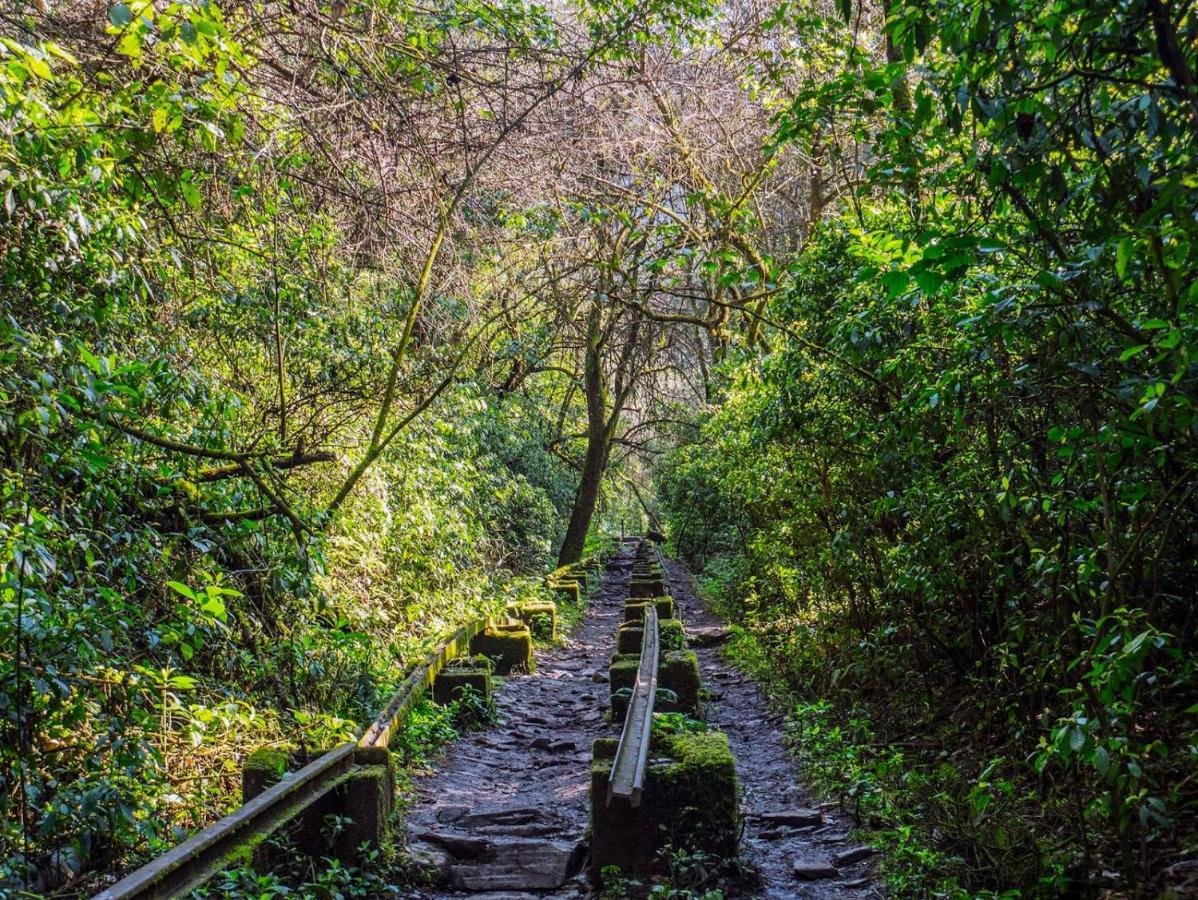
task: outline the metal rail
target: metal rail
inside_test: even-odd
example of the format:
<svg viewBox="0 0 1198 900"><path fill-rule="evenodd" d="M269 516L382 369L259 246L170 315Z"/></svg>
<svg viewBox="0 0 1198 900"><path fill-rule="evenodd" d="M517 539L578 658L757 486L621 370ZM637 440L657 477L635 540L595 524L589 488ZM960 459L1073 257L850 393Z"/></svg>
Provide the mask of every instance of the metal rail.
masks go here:
<svg viewBox="0 0 1198 900"><path fill-rule="evenodd" d="M446 642L428 656L404 681L387 706L367 729L359 741L358 746L384 748L389 747L389 740L394 727L402 721L410 710L428 690L436 677L449 661L468 651L470 640L485 629L491 620L479 619L472 621L458 629Z"/></svg>
<svg viewBox="0 0 1198 900"><path fill-rule="evenodd" d="M348 742L335 750L323 755L254 798L234 812L183 842L95 896L92 900L129 900L133 898L167 898L183 895L200 886L231 864L231 856L249 836L266 836L328 792L353 765L356 744Z"/></svg>
<svg viewBox="0 0 1198 900"><path fill-rule="evenodd" d="M408 676L383 711L356 742L349 742L323 755L226 816L140 868L97 895L92 900L153 900L183 895L200 886L229 866L232 854L251 837L265 837L327 794L354 765L357 748L387 748L393 730L427 691L436 676L448 662L468 650L470 640L487 626L489 620L479 619L459 628Z"/></svg>
<svg viewBox="0 0 1198 900"><path fill-rule="evenodd" d="M631 806L639 806L642 794L650 746L653 713L657 683L659 652L658 619L656 608L651 604L645 609L640 660L636 678L609 780L608 803L615 797L627 798Z"/></svg>

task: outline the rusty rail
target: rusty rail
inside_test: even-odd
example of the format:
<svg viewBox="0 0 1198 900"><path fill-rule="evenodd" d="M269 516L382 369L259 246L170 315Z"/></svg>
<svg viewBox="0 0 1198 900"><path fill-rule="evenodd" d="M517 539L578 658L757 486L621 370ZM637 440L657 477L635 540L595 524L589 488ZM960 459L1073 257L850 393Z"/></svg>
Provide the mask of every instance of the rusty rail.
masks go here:
<svg viewBox="0 0 1198 900"><path fill-rule="evenodd" d="M615 797L627 798L631 806L638 806L642 795L650 745L653 713L657 683L659 652L658 617L655 608L651 603L645 610L640 659L636 679L626 715L609 782L608 803Z"/></svg>

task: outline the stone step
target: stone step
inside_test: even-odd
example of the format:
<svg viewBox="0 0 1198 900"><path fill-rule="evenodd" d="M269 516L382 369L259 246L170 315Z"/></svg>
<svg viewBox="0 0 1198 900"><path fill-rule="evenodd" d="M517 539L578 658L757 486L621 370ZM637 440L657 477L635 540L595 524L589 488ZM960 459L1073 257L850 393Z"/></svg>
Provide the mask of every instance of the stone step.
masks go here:
<svg viewBox="0 0 1198 900"><path fill-rule="evenodd" d="M449 881L458 889L470 891L510 891L551 890L561 887L580 869L587 847L581 842L522 840L498 841L494 842L495 857L493 862L481 864L459 864L449 866Z"/></svg>

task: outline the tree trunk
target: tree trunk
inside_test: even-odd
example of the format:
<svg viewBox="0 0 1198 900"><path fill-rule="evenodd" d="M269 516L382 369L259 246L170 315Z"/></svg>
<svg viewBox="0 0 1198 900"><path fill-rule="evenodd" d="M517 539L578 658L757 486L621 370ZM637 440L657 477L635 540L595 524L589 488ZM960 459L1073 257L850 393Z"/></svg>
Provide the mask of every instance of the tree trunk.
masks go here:
<svg viewBox="0 0 1198 900"><path fill-rule="evenodd" d="M558 559L558 567L577 562L581 559L586 538L596 505L606 466L608 451L607 441L601 436L597 441L593 433L589 433L587 449L580 483Z"/></svg>
<svg viewBox="0 0 1198 900"><path fill-rule="evenodd" d="M607 419L608 395L605 377L602 366L600 305L597 299L592 304L588 320L584 375L587 409L587 446L580 483L558 559L558 567L577 562L581 559L586 537L595 508L606 467L609 451L609 423Z"/></svg>

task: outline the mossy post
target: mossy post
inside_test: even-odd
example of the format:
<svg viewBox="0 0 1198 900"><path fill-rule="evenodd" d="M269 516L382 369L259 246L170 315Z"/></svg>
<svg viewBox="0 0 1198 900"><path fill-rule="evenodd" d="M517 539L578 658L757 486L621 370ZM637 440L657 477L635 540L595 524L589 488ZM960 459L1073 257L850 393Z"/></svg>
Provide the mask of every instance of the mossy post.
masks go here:
<svg viewBox="0 0 1198 900"><path fill-rule="evenodd" d="M557 615L556 604L552 601L533 601L529 600L509 605L505 611L508 616L519 620L528 626L534 637L541 640L553 640L556 636Z"/></svg>
<svg viewBox="0 0 1198 900"><path fill-rule="evenodd" d="M290 762L290 755L288 751L280 748L261 748L249 754L243 763L242 782L242 800L244 804L278 782L287 770Z"/></svg>
<svg viewBox="0 0 1198 900"><path fill-rule="evenodd" d="M630 597L635 599L659 597L666 594L664 580L659 576L650 576L642 578L634 576L630 584Z"/></svg>
<svg viewBox="0 0 1198 900"><path fill-rule="evenodd" d="M471 655L480 655L488 657L493 662L496 674L505 675L517 670L531 671L533 657L532 652L532 638L528 627L523 622L492 624L472 639L469 647Z"/></svg>
<svg viewBox="0 0 1198 900"><path fill-rule="evenodd" d="M672 596L667 595L659 597L642 599L630 599L624 606L624 622L636 622L643 621L645 608L651 603L656 607L659 619L670 619L675 617L675 606Z"/></svg>
<svg viewBox="0 0 1198 900"><path fill-rule="evenodd" d="M357 862L362 845L381 846L389 839L388 823L394 803L394 775L390 752L384 748L357 748L354 752L354 765L337 779L330 790L315 802L303 808L283 827L291 846L301 854L314 857L333 856L350 863ZM285 772L299 767L287 751L275 748L264 748L251 753L243 765L243 804L280 781ZM253 864L263 866L276 862L279 851L273 841L256 842L248 852ZM330 815L340 817L341 826L330 842L325 822Z"/></svg>
<svg viewBox="0 0 1198 900"><path fill-rule="evenodd" d="M608 798L608 787L617 741L603 738L594 743L591 776L592 877L597 881L605 867L615 866L632 875L654 874L665 867L657 857L664 846L708 853L724 859L735 857L738 833L738 788L734 759L726 736L717 730L698 733L654 736L641 804L635 807L620 798Z"/></svg>
<svg viewBox="0 0 1198 900"><path fill-rule="evenodd" d="M435 703L443 706L460 699L468 691L481 698L487 703L491 702L491 682L492 666L488 657L478 657L473 659L456 661L437 675L433 683L432 698Z"/></svg>
<svg viewBox="0 0 1198 900"><path fill-rule="evenodd" d="M699 697L701 682L697 655L691 651L681 650L664 653L660 658L658 687L673 693L677 699L671 700L659 695L655 702L655 709L662 712L679 712L694 716L698 713ZM634 683L639 665L639 654L632 653L614 655L609 670L610 698L613 722L621 722L627 711L628 695Z"/></svg>
<svg viewBox="0 0 1198 900"><path fill-rule="evenodd" d="M643 635L643 630L638 622L622 624L617 631L616 649L618 654L631 653L639 653ZM659 621L659 640L663 650L680 649L685 646L685 634L681 621L676 619L664 619Z"/></svg>

